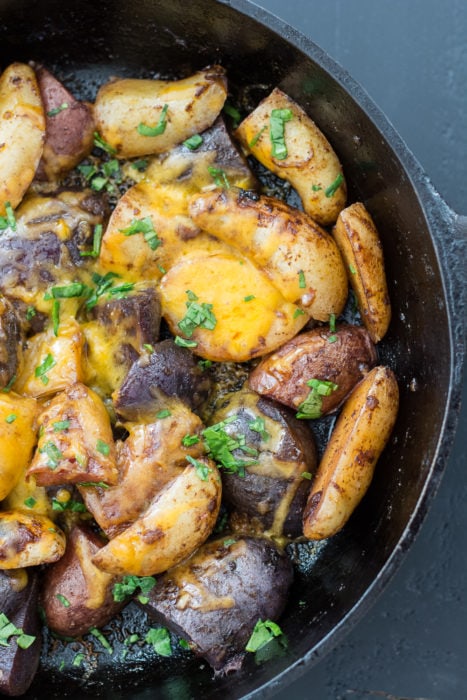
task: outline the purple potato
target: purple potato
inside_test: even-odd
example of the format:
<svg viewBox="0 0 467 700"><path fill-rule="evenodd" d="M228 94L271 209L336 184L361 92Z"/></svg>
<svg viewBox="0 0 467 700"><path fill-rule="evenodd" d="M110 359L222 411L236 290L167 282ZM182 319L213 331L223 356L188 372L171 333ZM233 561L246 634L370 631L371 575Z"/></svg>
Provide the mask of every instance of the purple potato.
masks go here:
<svg viewBox="0 0 467 700"><path fill-rule="evenodd" d="M9 383L19 372L22 356L22 345L24 338L20 322L13 306L6 298L0 296L0 389L6 387Z"/></svg>

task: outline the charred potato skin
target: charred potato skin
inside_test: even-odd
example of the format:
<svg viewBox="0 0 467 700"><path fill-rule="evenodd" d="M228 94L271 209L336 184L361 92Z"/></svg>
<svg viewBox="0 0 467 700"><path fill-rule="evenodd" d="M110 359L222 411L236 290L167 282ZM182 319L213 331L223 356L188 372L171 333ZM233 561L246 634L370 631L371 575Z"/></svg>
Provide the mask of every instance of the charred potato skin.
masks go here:
<svg viewBox="0 0 467 700"><path fill-rule="evenodd" d="M20 373L22 362L22 347L24 340L24 336L19 319L12 304L4 297L0 297L0 389L4 389L12 379Z"/></svg>
<svg viewBox="0 0 467 700"><path fill-rule="evenodd" d="M363 323L375 343L379 342L387 332L391 318L391 308L385 272L382 246L376 226L370 214L361 202L357 202L340 212L337 222L333 230L333 236L340 250L347 267L349 280L356 296Z"/></svg>
<svg viewBox="0 0 467 700"><path fill-rule="evenodd" d="M67 538L67 546L63 557L57 562L46 569L42 585L42 603L48 626L59 635L78 637L88 632L90 628L103 626L120 611L124 603L115 603L112 593L113 585L117 582L117 578L101 571L93 565L91 559L105 544L105 540L82 523L73 527ZM69 605L64 604L59 597L68 601Z"/></svg>
<svg viewBox="0 0 467 700"><path fill-rule="evenodd" d="M372 479L376 462L388 441L397 417L399 397L398 385L393 372L389 368L380 366L374 368L355 389L345 404L340 415L321 461L309 495L303 518L303 531L306 538L318 540L333 536L342 528L364 495Z"/></svg>
<svg viewBox="0 0 467 700"><path fill-rule="evenodd" d="M322 415L328 414L339 407L354 387L373 366L377 360L376 350L367 331L363 327L344 324L339 324L334 332L322 327L318 327L297 336L268 357L263 359L249 376L249 387L264 396L296 409L308 396L310 389L306 382L313 378L332 382L339 387L329 395L322 397Z"/></svg>
<svg viewBox="0 0 467 700"><path fill-rule="evenodd" d="M196 654L203 656L216 671L238 670L243 660L245 646L258 619L277 619L282 613L293 578L293 568L287 556L279 551L273 543L265 539L246 537L225 545L226 538L205 544L187 561L167 572L149 594L149 601L144 607L150 617L167 626L188 641Z"/></svg>
<svg viewBox="0 0 467 700"><path fill-rule="evenodd" d="M10 696L16 696L23 695L28 689L33 679L39 665L41 645L41 628L38 613L39 585L38 574L30 570L19 569L11 572L0 571L0 599L2 603L1 610L17 628L22 629L24 633L35 637L33 644L27 649L22 649L17 645L16 637L12 637L6 647L2 646L0 657L0 693Z"/></svg>

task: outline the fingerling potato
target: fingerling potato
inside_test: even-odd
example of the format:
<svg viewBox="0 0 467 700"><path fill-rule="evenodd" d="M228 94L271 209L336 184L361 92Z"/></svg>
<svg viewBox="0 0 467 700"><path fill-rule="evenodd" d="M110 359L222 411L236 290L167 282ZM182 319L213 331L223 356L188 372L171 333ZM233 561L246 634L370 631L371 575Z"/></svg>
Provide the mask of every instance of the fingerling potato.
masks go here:
<svg viewBox="0 0 467 700"><path fill-rule="evenodd" d="M376 463L389 438L397 416L399 395L397 382L393 373L388 367L379 366L374 368L356 388L345 404L324 453L309 495L303 518L303 531L306 538L313 540L320 540L332 536L342 528L364 495L372 479Z"/></svg>
<svg viewBox="0 0 467 700"><path fill-rule="evenodd" d="M376 227L370 214L362 203L357 202L340 212L336 225L333 230L334 237L347 267L349 281L355 293L362 320L372 339L376 343L380 341L386 333L391 319L391 308L386 279L382 247Z"/></svg>
<svg viewBox="0 0 467 700"><path fill-rule="evenodd" d="M227 83L224 69L219 66L212 66L184 79L176 81L129 79L114 80L101 87L97 95L94 108L94 114L99 134L115 150L118 157L125 158L165 152L188 138L205 130L213 123L220 112L227 96Z"/></svg>
<svg viewBox="0 0 467 700"><path fill-rule="evenodd" d="M280 177L290 182L301 198L304 210L317 222L322 225L328 225L335 222L339 212L346 204L346 185L341 166L332 147L324 135L313 121L300 106L279 89L275 88L239 126L235 134L246 151L251 153L267 168ZM278 142L274 132L276 128L283 129L283 136Z"/></svg>

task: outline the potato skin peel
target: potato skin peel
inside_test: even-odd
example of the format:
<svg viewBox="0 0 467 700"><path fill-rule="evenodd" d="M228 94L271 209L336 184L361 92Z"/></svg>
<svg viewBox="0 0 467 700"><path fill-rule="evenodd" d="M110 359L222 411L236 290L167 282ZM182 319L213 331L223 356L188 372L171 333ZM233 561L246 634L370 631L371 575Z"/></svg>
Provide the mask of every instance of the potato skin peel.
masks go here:
<svg viewBox="0 0 467 700"><path fill-rule="evenodd" d="M388 440L396 420L399 398L398 386L394 373L387 367L380 366L374 368L357 387L346 402L332 434L320 464L308 498L303 517L303 531L306 538L313 540L321 540L336 534L344 525L364 495L371 481L376 463Z"/></svg>

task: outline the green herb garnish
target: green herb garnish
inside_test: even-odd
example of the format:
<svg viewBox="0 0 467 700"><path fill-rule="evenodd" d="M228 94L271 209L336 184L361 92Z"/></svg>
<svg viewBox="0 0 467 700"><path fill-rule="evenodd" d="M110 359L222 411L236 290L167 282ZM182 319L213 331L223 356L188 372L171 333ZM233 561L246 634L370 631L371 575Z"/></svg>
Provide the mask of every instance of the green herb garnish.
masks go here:
<svg viewBox="0 0 467 700"><path fill-rule="evenodd" d="M52 316L53 332L56 337L58 336L59 327L60 323L60 300L54 299L52 307Z"/></svg>
<svg viewBox="0 0 467 700"><path fill-rule="evenodd" d="M171 642L169 633L166 628L150 628L145 637L145 642L152 645L155 652L159 655L165 657L170 657L172 654Z"/></svg>
<svg viewBox="0 0 467 700"><path fill-rule="evenodd" d="M70 607L71 604L69 600L63 595L59 593L57 594L55 594L55 596L60 603L65 607L67 608Z"/></svg>
<svg viewBox="0 0 467 700"><path fill-rule="evenodd" d="M109 444L108 444L101 439L99 438L97 441L96 446L96 450L101 454L104 456L108 456L110 452L110 448Z"/></svg>
<svg viewBox="0 0 467 700"><path fill-rule="evenodd" d="M140 172L144 171L147 168L148 164L148 160L146 159L138 159L131 164L131 167L139 171Z"/></svg>
<svg viewBox="0 0 467 700"><path fill-rule="evenodd" d="M322 190L322 186L320 185L313 184L311 189L315 192Z"/></svg>
<svg viewBox="0 0 467 700"><path fill-rule="evenodd" d="M190 447L200 442L200 438L196 435L188 435L190 434L186 435L182 438L182 445L185 447Z"/></svg>
<svg viewBox="0 0 467 700"><path fill-rule="evenodd" d="M80 653L82 652L76 654L72 662L72 666L77 667L79 667L84 659L85 657L84 653Z"/></svg>
<svg viewBox="0 0 467 700"><path fill-rule="evenodd" d="M8 647L10 643L9 641L10 637L15 636L17 637L16 642L19 647L24 650L30 647L35 641L36 637L31 635L25 634L21 628L17 628L8 618L4 613L0 613L0 645L3 646Z"/></svg>
<svg viewBox="0 0 467 700"><path fill-rule="evenodd" d="M289 121L294 117L290 109L273 109L270 116L270 128L271 150L271 155L277 160L282 160L286 158L288 154L287 147L285 141L285 123Z"/></svg>
<svg viewBox="0 0 467 700"><path fill-rule="evenodd" d="M68 109L69 105L67 102L63 102L61 105L48 111L47 114L48 117L53 117L65 110Z"/></svg>
<svg viewBox="0 0 467 700"><path fill-rule="evenodd" d="M326 188L325 191L325 196L328 198L332 197L336 192L342 183L344 179L342 174L340 173L339 173L333 183Z"/></svg>
<svg viewBox="0 0 467 700"><path fill-rule="evenodd" d="M302 478L309 480L313 479L312 478L312 474L309 472L305 472L307 471L303 472L302 473Z"/></svg>
<svg viewBox="0 0 467 700"><path fill-rule="evenodd" d="M189 138L184 141L183 143L189 150L194 151L200 147L202 145L203 141L203 137L199 134L195 134Z"/></svg>
<svg viewBox="0 0 467 700"><path fill-rule="evenodd" d="M111 155L116 155L116 149L103 139L98 133L99 132L94 132L94 145L99 148Z"/></svg>
<svg viewBox="0 0 467 700"><path fill-rule="evenodd" d="M294 313L293 315L293 319L295 319L302 315L305 315L305 313L302 309L298 308L297 308Z"/></svg>
<svg viewBox="0 0 467 700"><path fill-rule="evenodd" d="M122 582L114 584L112 591L114 600L117 602L122 602L128 597L134 594L137 590L139 588L144 598L153 589L157 582L155 578L151 576L146 576L140 577L132 575L127 575L123 577Z"/></svg>
<svg viewBox="0 0 467 700"><path fill-rule="evenodd" d="M36 314L37 313L35 307L33 306L28 306L26 312L25 317L26 315L26 320L30 321Z"/></svg>
<svg viewBox="0 0 467 700"><path fill-rule="evenodd" d="M107 650L109 654L113 654L113 650L111 646L106 638L102 632L95 627L94 627L89 630L89 632L99 640L104 648Z"/></svg>
<svg viewBox="0 0 467 700"><path fill-rule="evenodd" d="M9 424L13 423L17 418L17 415L13 413L11 413L5 418L5 422L6 422Z"/></svg>
<svg viewBox="0 0 467 700"><path fill-rule="evenodd" d="M322 413L322 396L328 396L339 387L331 381L321 380L313 378L307 382L307 385L312 388L307 398L298 406L298 410L296 417L300 419L316 419L321 417Z"/></svg>
<svg viewBox="0 0 467 700"><path fill-rule="evenodd" d="M187 340L186 339L179 336L175 336L174 341L174 343L180 347L191 348L195 348L199 344L195 341Z"/></svg>
<svg viewBox="0 0 467 700"><path fill-rule="evenodd" d="M304 289L306 288L306 282L305 275L303 271L304 270L300 270L298 274L298 278L299 288Z"/></svg>
<svg viewBox="0 0 467 700"><path fill-rule="evenodd" d="M202 435L207 449L210 456L230 473L236 473L240 476L244 476L246 467L251 466L258 463L256 459L240 459L232 453L236 450L258 457L258 453L256 449L251 448L246 445L246 439L244 435L231 435L225 431L225 427L236 420L238 416L232 416L203 430Z"/></svg>
<svg viewBox="0 0 467 700"><path fill-rule="evenodd" d="M222 187L226 189L230 189L230 184L227 175L223 169L212 167L214 166L209 166L207 169L217 187Z"/></svg>
<svg viewBox="0 0 467 700"><path fill-rule="evenodd" d="M59 432L67 430L70 426L71 423L70 420L65 420L61 421L57 421L52 424L53 426L54 432Z"/></svg>
<svg viewBox="0 0 467 700"><path fill-rule="evenodd" d="M51 441L49 441L44 444L44 446L38 449L40 453L46 454L49 459L47 466L53 470L56 469L61 459L63 459L63 455L59 448Z"/></svg>
<svg viewBox="0 0 467 700"><path fill-rule="evenodd" d="M251 140L248 145L250 149L254 147L257 144L265 130L267 129L267 125L264 125L257 134L255 134Z"/></svg>
<svg viewBox="0 0 467 700"><path fill-rule="evenodd" d="M5 207L6 217L0 217L0 230L4 230L10 227L14 232L16 229L16 220L14 212L12 207L9 201L5 202Z"/></svg>
<svg viewBox="0 0 467 700"><path fill-rule="evenodd" d="M149 353L151 354L154 353L154 348L151 344L147 343L145 343L144 345L143 343L143 348Z"/></svg>
<svg viewBox="0 0 467 700"><path fill-rule="evenodd" d="M95 482L93 481L88 481L86 482L79 482L78 486L85 487L99 487L104 489L108 489L109 485L102 481ZM77 456L77 460L78 462L78 458Z"/></svg>
<svg viewBox="0 0 467 700"><path fill-rule="evenodd" d="M349 269L352 275L355 275L357 271L356 271L355 267L351 264L349 264Z"/></svg>
<svg viewBox="0 0 467 700"><path fill-rule="evenodd" d="M257 416L254 420L248 423L249 429L260 434L262 439L262 440L266 441L270 438L270 434L266 431L264 418Z"/></svg>
<svg viewBox="0 0 467 700"><path fill-rule="evenodd" d="M185 291L188 296L189 301L186 302L187 310L185 317L178 323L179 328L187 338L191 338L195 329L199 327L211 330L215 328L217 321L212 311L213 305L205 303L197 303L198 297L189 290Z"/></svg>
<svg viewBox="0 0 467 700"><path fill-rule="evenodd" d="M254 628L251 636L245 648L246 651L254 653L256 652L270 642L273 638L281 636L283 633L279 626L272 621L268 620L264 621L258 620Z"/></svg>
<svg viewBox="0 0 467 700"><path fill-rule="evenodd" d="M149 137L154 137L163 134L165 131L167 123L167 118L168 104L165 104L162 109L159 120L156 126L152 127L141 122L137 128L138 134Z"/></svg>
<svg viewBox="0 0 467 700"><path fill-rule="evenodd" d="M249 302L255 299L256 297L253 295L249 295L245 297L244 298L244 302Z"/></svg>
<svg viewBox="0 0 467 700"><path fill-rule="evenodd" d="M208 481L208 475L213 471L207 465L200 461L195 459L189 455L186 456L187 461L195 467L197 474L202 481Z"/></svg>
<svg viewBox="0 0 467 700"><path fill-rule="evenodd" d="M84 257L87 256L95 258L99 256L101 248L103 233L103 228L102 224L98 224L94 227L93 240L93 247L91 251L80 251L80 256Z"/></svg>
<svg viewBox="0 0 467 700"><path fill-rule="evenodd" d="M242 119L241 114L238 109L228 102L226 102L223 108L223 112L232 118L233 122L232 124L232 128L236 129L240 123Z"/></svg>
<svg viewBox="0 0 467 700"><path fill-rule="evenodd" d="M37 503L36 499L31 496L24 500L24 505L29 508L33 508L36 504Z"/></svg>
<svg viewBox="0 0 467 700"><path fill-rule="evenodd" d="M2 390L3 393L9 393L12 387L15 382L17 377L15 373L10 379L7 384Z"/></svg>
<svg viewBox="0 0 467 700"><path fill-rule="evenodd" d="M49 379L46 374L56 365L56 362L52 355L48 353L40 365L36 367L34 372L35 376L41 380L44 385L46 385L49 383Z"/></svg>
<svg viewBox="0 0 467 700"><path fill-rule="evenodd" d="M198 366L204 371L212 366L212 361L210 360L199 360L198 362Z"/></svg>
<svg viewBox="0 0 467 700"><path fill-rule="evenodd" d="M172 415L170 410L166 409L163 409L156 414L156 418L161 419L163 419L171 416Z"/></svg>
<svg viewBox="0 0 467 700"><path fill-rule="evenodd" d="M123 229L118 229L126 236L131 236L139 233L143 234L144 239L152 250L156 250L162 243L153 227L153 222L149 216L142 219L134 219L129 226Z"/></svg>
<svg viewBox="0 0 467 700"><path fill-rule="evenodd" d="M87 511L85 504L79 501L71 500L64 502L59 501L57 498L53 497L52 500L52 510L55 511L62 512L66 511L82 513L86 513Z"/></svg>

